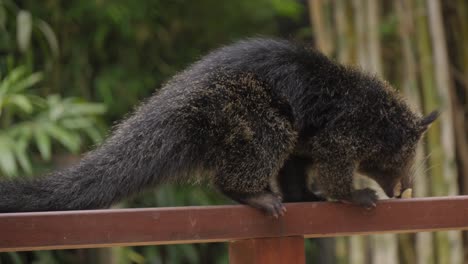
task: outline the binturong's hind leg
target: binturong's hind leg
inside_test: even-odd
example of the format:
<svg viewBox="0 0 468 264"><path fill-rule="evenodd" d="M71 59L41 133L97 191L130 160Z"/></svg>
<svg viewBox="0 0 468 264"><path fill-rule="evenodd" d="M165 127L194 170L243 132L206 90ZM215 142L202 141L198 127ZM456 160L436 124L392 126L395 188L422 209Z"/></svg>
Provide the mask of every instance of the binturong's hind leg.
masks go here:
<svg viewBox="0 0 468 264"><path fill-rule="evenodd" d="M230 198L238 202L249 205L262 211L269 215L276 217L283 215L286 210L282 204L282 198L280 194L274 192L272 186L270 186L271 178L276 178L279 169L270 161L261 160L246 157L245 160L239 160L235 163L230 164L219 170L215 178L215 184L220 190L224 194ZM282 160L276 160L281 164L285 161Z"/></svg>
<svg viewBox="0 0 468 264"><path fill-rule="evenodd" d="M214 178L214 183L222 193L234 200L261 210L267 214L277 217L284 214L285 209L281 203L283 197L275 190L278 190L277 185L278 173L292 149L290 141L283 138L276 138L275 144L262 144L254 141L238 144L233 148L228 147L220 154L224 156L216 171L216 175Z"/></svg>
<svg viewBox="0 0 468 264"><path fill-rule="evenodd" d="M294 117L287 101L274 94L273 90L253 75L247 74L241 74L234 79L230 76L214 88L215 92L219 92L219 100L220 108L215 118L211 118L206 122L211 125L208 135L213 135L208 151L207 160L215 172L214 183L225 195L239 202L250 205L276 217L284 213L284 208L281 203L281 196L276 192L278 173L284 162L294 149L297 139L296 127L293 125Z"/></svg>

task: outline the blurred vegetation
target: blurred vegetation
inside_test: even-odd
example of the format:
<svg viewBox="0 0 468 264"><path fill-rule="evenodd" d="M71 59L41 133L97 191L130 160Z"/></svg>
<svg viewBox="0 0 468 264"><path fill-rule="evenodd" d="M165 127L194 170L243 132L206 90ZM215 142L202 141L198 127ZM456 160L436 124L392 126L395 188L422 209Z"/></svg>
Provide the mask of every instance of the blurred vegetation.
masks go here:
<svg viewBox="0 0 468 264"><path fill-rule="evenodd" d="M443 1L435 0L391 1L375 0L242 0L228 1L206 0L142 0L138 1L116 0L93 0L71 1L49 0L0 0L0 173L2 177L36 175L65 164L56 161L63 157L78 158L77 154L84 152L100 141L113 123L121 119L140 101L161 87L170 77L213 48L247 36L269 35L308 41L329 56L343 63L357 65L386 79L405 94L413 106L426 113L441 107L445 113L429 132L418 154L420 164L416 180L416 196L468 194L468 78L468 3L464 0ZM415 235L381 236L364 236L323 240L306 240L308 262L331 263L424 263L440 264L463 262L463 242L458 232L441 232L433 234L423 233ZM27 252L0 254L1 263L227 263L227 250L224 244L183 245ZM220 204L230 202L211 190L200 187L167 185L132 198L118 205L132 207Z"/></svg>
<svg viewBox="0 0 468 264"><path fill-rule="evenodd" d="M50 95L42 97L29 90L43 79L41 73L28 73L25 67L20 66L10 71L0 82L0 171L7 176L14 176L22 172L30 175L33 171L31 159L31 153L37 150L43 160L47 161L51 159L52 147L55 142L59 143L67 150L73 153L78 153L82 144L82 138L85 134L95 143L100 142L102 132L98 128L97 115L104 113L105 107L101 104L90 103L71 97L62 99L59 95Z"/></svg>
<svg viewBox="0 0 468 264"><path fill-rule="evenodd" d="M6 177L40 174L57 166L65 166L56 162L62 156L74 155L85 151L101 140L111 125L125 116L139 101L152 94L170 77L210 50L246 36L277 35L282 31L291 36L301 35L304 27L297 27L304 19L304 6L293 0L244 0L228 1L206 0L144 0L140 1L106 0L65 1L55 0L26 0L22 1L0 0L0 173ZM149 247L135 247L103 249L46 251L0 254L0 263L227 263L227 247L222 244L201 244ZM172 186L168 185L135 197L119 205L133 207L216 204L229 202L214 191L200 187Z"/></svg>

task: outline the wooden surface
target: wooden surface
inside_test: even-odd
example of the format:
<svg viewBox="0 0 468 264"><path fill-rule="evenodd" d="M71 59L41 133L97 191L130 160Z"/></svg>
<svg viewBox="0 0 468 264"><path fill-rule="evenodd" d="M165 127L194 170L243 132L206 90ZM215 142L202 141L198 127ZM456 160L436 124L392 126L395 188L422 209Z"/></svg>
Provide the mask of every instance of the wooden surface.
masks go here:
<svg viewBox="0 0 468 264"><path fill-rule="evenodd" d="M253 238L287 236L317 237L389 232L409 232L460 229L468 229L468 196L424 198L417 199L380 201L374 210L367 210L351 205L335 203L294 203L286 205L288 211L285 216L276 219L264 216L256 210L241 205L223 206L133 209L105 210L29 213L14 213L0 214L0 251L10 251L117 246L118 245L138 245L219 242Z"/></svg>
<svg viewBox="0 0 468 264"><path fill-rule="evenodd" d="M248 239L230 242L229 245L229 264L282 264L286 263L291 264L305 264L304 238L301 236L295 236L293 237L284 237L266 238Z"/></svg>

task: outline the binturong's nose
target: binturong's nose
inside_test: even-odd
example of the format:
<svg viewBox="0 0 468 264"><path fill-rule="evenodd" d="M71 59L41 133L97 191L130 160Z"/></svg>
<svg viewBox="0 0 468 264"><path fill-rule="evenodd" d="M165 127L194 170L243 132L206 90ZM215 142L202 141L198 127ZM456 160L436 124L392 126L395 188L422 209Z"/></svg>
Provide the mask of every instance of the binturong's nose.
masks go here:
<svg viewBox="0 0 468 264"><path fill-rule="evenodd" d="M392 188L385 188L384 191L386 195L390 198L393 198L394 196L394 189Z"/></svg>
<svg viewBox="0 0 468 264"><path fill-rule="evenodd" d="M386 195L390 198L399 197L401 193L401 186L402 188L401 182L397 182L396 184L388 186L389 187L384 188L384 191Z"/></svg>

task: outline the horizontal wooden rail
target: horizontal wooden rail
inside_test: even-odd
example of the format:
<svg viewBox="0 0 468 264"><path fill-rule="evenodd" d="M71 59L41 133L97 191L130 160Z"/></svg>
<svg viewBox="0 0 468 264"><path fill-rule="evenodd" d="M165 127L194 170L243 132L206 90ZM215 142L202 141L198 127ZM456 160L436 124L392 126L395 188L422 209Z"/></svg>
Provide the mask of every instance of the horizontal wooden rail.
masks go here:
<svg viewBox="0 0 468 264"><path fill-rule="evenodd" d="M253 238L284 237L288 236L301 237L318 237L390 232L413 232L458 229L468 229L468 196L425 198L402 200L388 200L379 202L375 209L369 210L346 204L325 202L315 203L292 203L286 205L287 211L286 215L277 219L265 216L253 209L242 205L222 206L103 210L27 213L14 213L0 214L0 251L18 251L48 249L83 248L116 246L219 242Z"/></svg>

